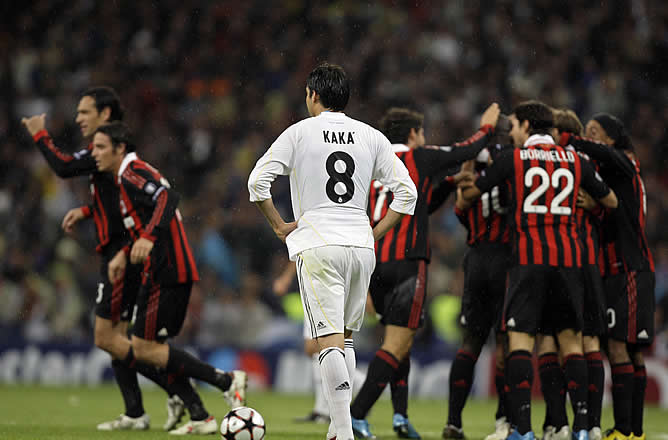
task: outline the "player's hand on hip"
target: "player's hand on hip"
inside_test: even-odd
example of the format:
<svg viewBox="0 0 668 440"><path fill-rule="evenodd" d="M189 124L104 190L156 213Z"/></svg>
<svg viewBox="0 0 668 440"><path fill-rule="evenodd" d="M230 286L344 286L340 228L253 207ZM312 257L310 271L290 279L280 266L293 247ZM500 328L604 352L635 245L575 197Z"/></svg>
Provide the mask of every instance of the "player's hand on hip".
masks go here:
<svg viewBox="0 0 668 440"><path fill-rule="evenodd" d="M33 136L40 131L45 129L45 121L46 115L44 112L43 114L30 117L26 118L26 117L22 118L21 123L25 126L29 133Z"/></svg>
<svg viewBox="0 0 668 440"><path fill-rule="evenodd" d="M133 245L131 250L130 257L130 262L133 264L143 263L146 259L154 246L153 242L145 238L139 238Z"/></svg>
<svg viewBox="0 0 668 440"><path fill-rule="evenodd" d="M480 126L489 125L496 126L500 112L500 106L496 103L492 103L485 111L481 117Z"/></svg>
<svg viewBox="0 0 668 440"><path fill-rule="evenodd" d="M278 226L274 231L278 238L283 242L285 242L288 235L297 228L297 222L291 222L287 223L284 223Z"/></svg>
<svg viewBox="0 0 668 440"><path fill-rule="evenodd" d="M577 197L576 206L584 209L588 211L592 210L596 207L597 203L586 191L580 188Z"/></svg>
<svg viewBox="0 0 668 440"><path fill-rule="evenodd" d="M68 233L72 233L74 227L77 222L85 218L82 208L75 208L68 211L63 219L62 223L62 227L64 231Z"/></svg>
<svg viewBox="0 0 668 440"><path fill-rule="evenodd" d="M120 250L108 264L108 276L111 283L115 283L123 277L127 263L127 258L124 251Z"/></svg>

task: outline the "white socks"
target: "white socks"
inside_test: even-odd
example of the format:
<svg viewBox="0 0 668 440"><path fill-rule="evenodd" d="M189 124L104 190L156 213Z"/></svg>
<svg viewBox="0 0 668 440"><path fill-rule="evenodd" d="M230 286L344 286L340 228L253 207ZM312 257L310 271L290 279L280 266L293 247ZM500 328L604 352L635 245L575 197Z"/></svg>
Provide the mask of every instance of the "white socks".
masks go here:
<svg viewBox="0 0 668 440"><path fill-rule="evenodd" d="M322 415L329 416L329 405L323 391L321 369L319 361L319 353L312 354L312 369L315 400L313 410L315 412Z"/></svg>
<svg viewBox="0 0 668 440"><path fill-rule="evenodd" d="M352 393L354 381L356 370L356 359L353 342L353 339L345 339L344 344L345 352L344 350L346 364L350 379L351 395Z"/></svg>
<svg viewBox="0 0 668 440"><path fill-rule="evenodd" d="M346 358L344 351L337 347L329 347L320 351L319 358L322 375L322 380L323 390L329 404L331 421L330 430L335 429L337 440L354 440L350 410L350 406L352 399L352 385Z"/></svg>

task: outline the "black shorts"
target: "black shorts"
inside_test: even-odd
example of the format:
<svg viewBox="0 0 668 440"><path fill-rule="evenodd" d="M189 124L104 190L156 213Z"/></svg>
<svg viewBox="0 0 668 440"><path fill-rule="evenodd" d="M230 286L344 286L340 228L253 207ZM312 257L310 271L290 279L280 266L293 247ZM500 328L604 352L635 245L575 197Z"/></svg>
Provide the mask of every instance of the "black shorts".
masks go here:
<svg viewBox="0 0 668 440"><path fill-rule="evenodd" d="M623 273L606 277L604 282L607 307L608 329L608 337L633 344L648 345L652 344L654 337L654 322L655 300L654 294L655 284L655 274L651 272L640 272L631 271Z"/></svg>
<svg viewBox="0 0 668 440"><path fill-rule="evenodd" d="M375 310L381 317L381 323L385 325L392 325L414 329L421 327L424 321L424 306L427 284L427 262L423 260L404 260L378 264L372 274L369 288Z"/></svg>
<svg viewBox="0 0 668 440"><path fill-rule="evenodd" d="M115 324L120 321L129 321L141 286L141 273L144 265L127 265L124 277L113 285L108 278L108 264L109 260L105 259L101 267L101 280L98 284L98 288L96 297L95 314L98 317L111 320Z"/></svg>
<svg viewBox="0 0 668 440"><path fill-rule="evenodd" d="M464 258L464 288L461 305L460 324L474 335L486 340L492 327L498 328L500 324L507 285L508 270L511 264L511 248L507 245L496 243L482 243L469 249Z"/></svg>
<svg viewBox="0 0 668 440"><path fill-rule="evenodd" d="M607 330L605 296L603 283L598 266L594 265L586 265L582 267L584 279L584 320L583 335L588 336L600 336L605 335Z"/></svg>
<svg viewBox="0 0 668 440"><path fill-rule="evenodd" d="M180 284L169 286L162 286L158 284L145 283L140 291L132 322L132 335L147 340L155 340L160 342L179 334L184 322L189 302L192 287L192 283Z"/></svg>
<svg viewBox="0 0 668 440"><path fill-rule="evenodd" d="M569 268L535 265L517 265L509 270L509 284L507 300L504 309L504 321L501 329L535 335L536 333L549 334L555 334L566 329L572 329L580 332L583 328L584 280L581 268Z"/></svg>

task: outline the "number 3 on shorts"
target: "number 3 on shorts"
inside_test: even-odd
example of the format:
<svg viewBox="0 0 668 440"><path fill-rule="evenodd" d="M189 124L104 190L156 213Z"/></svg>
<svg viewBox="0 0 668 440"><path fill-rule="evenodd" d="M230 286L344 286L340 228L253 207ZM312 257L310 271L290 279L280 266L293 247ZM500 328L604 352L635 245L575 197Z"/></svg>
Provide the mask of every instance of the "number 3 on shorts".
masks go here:
<svg viewBox="0 0 668 440"><path fill-rule="evenodd" d="M97 293L96 302L97 304L101 303L103 297L104 283L99 283L98 285L98 289Z"/></svg>

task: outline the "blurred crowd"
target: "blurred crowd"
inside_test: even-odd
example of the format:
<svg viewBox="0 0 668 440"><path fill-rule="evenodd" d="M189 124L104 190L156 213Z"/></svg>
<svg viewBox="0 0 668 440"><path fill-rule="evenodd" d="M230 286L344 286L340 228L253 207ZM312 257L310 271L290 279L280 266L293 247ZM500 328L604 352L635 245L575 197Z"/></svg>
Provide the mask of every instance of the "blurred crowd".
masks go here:
<svg viewBox="0 0 668 440"><path fill-rule="evenodd" d="M657 269L657 323L665 329L668 300L668 229L660 219L668 216L668 148L668 68L668 3L659 0L554 2L547 0L418 1L259 1L165 0L158 2L71 0L39 0L7 3L4 13L10 18L0 33L0 52L5 54L0 75L0 222L0 300L0 339L21 337L33 341L91 341L91 310L97 288L99 263L94 256L92 225L80 226L72 238L63 233L59 224L68 209L88 202L87 179L60 180L51 172L19 122L22 116L47 113L47 126L59 146L74 152L85 144L74 121L79 92L91 85L110 85L118 90L126 110L126 120L136 133L139 155L160 169L182 195L181 209L203 278L192 294L191 309L181 340L207 345L234 344L255 348L283 335L302 333L286 323L284 301L272 293L272 282L287 265L286 251L249 200L245 181L255 161L285 127L307 116L304 100L305 76L322 59L343 65L352 80L353 90L346 114L375 125L389 105L407 106L424 112L427 143L444 145L463 139L474 131L481 111L494 100L508 113L521 99L538 98L554 106L573 108L583 120L602 110L619 116L626 124L638 153L648 193L648 233ZM432 217L433 260L430 267L431 318L422 341L456 338L456 297L461 294L461 261L465 251L465 234L449 203ZM285 217L292 217L286 178L273 189L274 200Z"/></svg>

